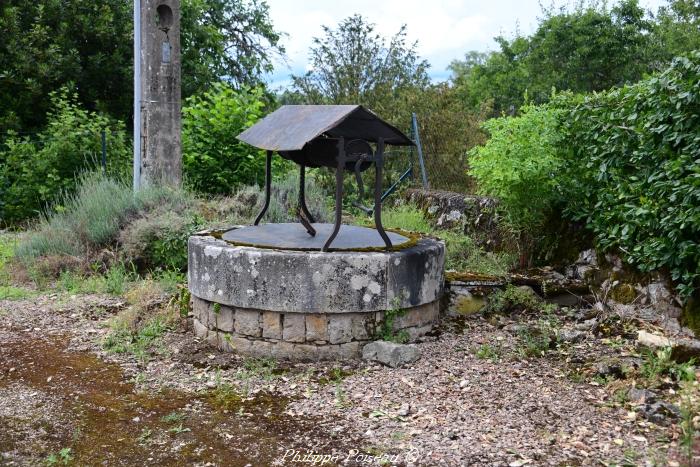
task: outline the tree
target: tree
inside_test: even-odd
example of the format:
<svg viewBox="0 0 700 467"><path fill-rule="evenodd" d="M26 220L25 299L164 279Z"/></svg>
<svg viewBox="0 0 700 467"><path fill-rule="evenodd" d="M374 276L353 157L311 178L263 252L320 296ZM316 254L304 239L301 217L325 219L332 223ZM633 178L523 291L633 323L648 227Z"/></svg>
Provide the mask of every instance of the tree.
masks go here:
<svg viewBox="0 0 700 467"><path fill-rule="evenodd" d="M269 14L269 7L265 1L255 0L234 1L228 0L182 0L181 36L182 52L182 75L183 97L187 97L208 89L213 84L222 80L238 87L243 86L254 87L262 84L261 74L272 71L271 55L284 53L284 49L279 42L280 34L274 29Z"/></svg>
<svg viewBox="0 0 700 467"><path fill-rule="evenodd" d="M653 70L654 54L651 34L655 27L635 0L622 0L610 10L594 2L579 5L574 11L546 9L535 33L528 37L517 36L511 40L501 37L496 38L500 49L483 60L476 60L472 57L452 63L453 81L469 104L476 109L485 101L493 100L496 114L515 110L528 100L537 103L549 101L553 89L580 92L599 91L639 80L645 73Z"/></svg>
<svg viewBox="0 0 700 467"><path fill-rule="evenodd" d="M90 110L97 110L122 120L129 120L132 111L133 29L132 2L120 0L98 2L91 0L46 0L39 2L27 2L19 0L3 0L0 4L0 135L10 129L21 131L37 131L45 124L50 104L49 94L65 86L76 90L80 104ZM272 69L270 54L283 53L278 33L273 29L266 2L258 0L182 0L181 14L183 98L197 93L222 80L238 86L259 84L261 74Z"/></svg>
<svg viewBox="0 0 700 467"><path fill-rule="evenodd" d="M342 20L336 29L323 26L324 36L314 38L310 53L312 70L301 76L292 76L293 90L297 101L306 103L351 104L364 104L388 120L404 119L408 123L405 113L396 107L399 95L409 89L424 89L429 83L427 72L429 64L417 54L417 43L407 44L405 24L388 42L375 31L375 25L367 22L361 15L355 15Z"/></svg>
<svg viewBox="0 0 700 467"><path fill-rule="evenodd" d="M696 0L670 0L668 5L660 7L657 14L657 25L655 33L658 49L662 54L660 58L662 63L670 61L674 56L687 55L694 50L700 50L700 3Z"/></svg>
<svg viewBox="0 0 700 467"><path fill-rule="evenodd" d="M0 7L0 133L9 129L24 130L36 130L44 124L50 105L49 93L67 85L76 90L80 101L92 110L98 109L123 118L128 115L131 107L131 63L132 47L131 26L132 22L129 2L120 1L98 2L87 0L47 0L39 2L28 2L17 0L4 0Z"/></svg>

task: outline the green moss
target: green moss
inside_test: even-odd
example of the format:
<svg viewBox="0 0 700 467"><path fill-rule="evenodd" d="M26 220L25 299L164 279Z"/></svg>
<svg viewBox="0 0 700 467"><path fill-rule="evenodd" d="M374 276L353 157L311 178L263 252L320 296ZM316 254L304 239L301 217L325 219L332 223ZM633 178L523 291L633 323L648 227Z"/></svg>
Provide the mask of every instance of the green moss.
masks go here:
<svg viewBox="0 0 700 467"><path fill-rule="evenodd" d="M453 308L456 311L460 314L465 316L472 315L481 311L486 307L487 301L484 297L480 296L471 295L469 296L461 296L457 298Z"/></svg>
<svg viewBox="0 0 700 467"><path fill-rule="evenodd" d="M616 286L611 290L610 294L610 298L619 303L626 304L632 303L637 296L636 290L634 286L628 283L623 283Z"/></svg>
<svg viewBox="0 0 700 467"><path fill-rule="evenodd" d="M700 337L700 299L697 297L691 297L686 303L682 310L680 319L682 325L691 329L694 333L696 337Z"/></svg>
<svg viewBox="0 0 700 467"><path fill-rule="evenodd" d="M502 278L498 276L492 275L469 272L449 271L445 273L445 277L447 281L453 281L470 282L474 281L489 282L501 282Z"/></svg>
<svg viewBox="0 0 700 467"><path fill-rule="evenodd" d="M390 249L381 246L377 247L355 248L351 249L342 249L330 248L329 252L344 252L348 251L357 252L371 252L400 251L414 247L421 238L428 237L418 232L410 232L397 229L384 229L388 232L396 233L402 235L408 239L407 241L397 245L393 245ZM320 251L316 248L299 248L277 247L261 245L244 242L236 242L223 239L223 234L229 230L216 230L212 231L208 231L195 235L210 236L223 241L231 245L236 246L254 247L254 248L278 250L291 251Z"/></svg>

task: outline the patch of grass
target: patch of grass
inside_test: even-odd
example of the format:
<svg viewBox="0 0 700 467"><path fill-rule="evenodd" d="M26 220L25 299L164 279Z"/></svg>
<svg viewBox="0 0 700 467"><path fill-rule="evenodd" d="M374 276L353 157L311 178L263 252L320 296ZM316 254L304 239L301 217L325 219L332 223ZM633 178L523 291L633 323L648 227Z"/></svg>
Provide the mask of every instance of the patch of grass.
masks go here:
<svg viewBox="0 0 700 467"><path fill-rule="evenodd" d="M104 274L104 291L109 294L120 296L124 294L129 283L137 279L136 273L132 270L128 270L126 266L122 263L118 263L112 267Z"/></svg>
<svg viewBox="0 0 700 467"><path fill-rule="evenodd" d="M483 312L487 315L492 314L510 314L516 312L535 314L543 313L550 314L557 308L554 305L546 303L529 288L523 287L516 287L509 283L505 288L492 293L488 298L488 302Z"/></svg>
<svg viewBox="0 0 700 467"><path fill-rule="evenodd" d="M558 340L557 335L561 324L557 317L549 310L545 309L537 320L528 324L518 332L519 344L517 352L522 358L542 357L554 346L556 345Z"/></svg>
<svg viewBox="0 0 700 467"><path fill-rule="evenodd" d="M485 359L489 360L496 361L500 358L501 351L500 347L487 344L482 344L477 348L475 352L475 356L479 359Z"/></svg>
<svg viewBox="0 0 700 467"><path fill-rule="evenodd" d="M656 380L663 376L668 376L672 378L676 381L695 381L695 362L692 358L689 362L679 363L675 362L672 358L672 347L666 347L655 351L648 350L642 353L643 362L640 368L640 372L642 376L650 380Z"/></svg>
<svg viewBox="0 0 700 467"><path fill-rule="evenodd" d="M275 377L275 371L277 368L277 362L271 358L248 358L243 362L245 376L257 376L266 379L271 379Z"/></svg>
<svg viewBox="0 0 700 467"><path fill-rule="evenodd" d="M69 465L73 458L72 455L72 448L63 448L57 453L53 453L46 457L45 464L48 466Z"/></svg>
<svg viewBox="0 0 700 467"><path fill-rule="evenodd" d="M406 204L395 207L391 207L382 210L382 222L385 228L392 228L422 233L437 237L445 241L446 247L446 268L461 271L467 271L482 274L501 276L506 274L515 261L515 255L503 252L496 253L487 251L475 244L472 238L464 234L462 230L457 228L447 230L434 228L421 209L411 204ZM361 225L372 225L371 218L361 217L356 220Z"/></svg>
<svg viewBox="0 0 700 467"><path fill-rule="evenodd" d="M682 450L682 454L687 458L689 466L693 464L694 445L700 437L700 404L698 400L697 393L691 385L685 385L680 392L681 398L680 405L681 417L679 427L681 432L679 443Z"/></svg>
<svg viewBox="0 0 700 467"><path fill-rule="evenodd" d="M169 433L178 434L191 431L191 429L184 427L182 423L181 423L177 426L173 427L168 430Z"/></svg>
<svg viewBox="0 0 700 467"><path fill-rule="evenodd" d="M11 286L6 286L2 285L4 286L0 286L0 300L19 300L24 299L30 297L34 295L34 291L23 288Z"/></svg>
<svg viewBox="0 0 700 467"><path fill-rule="evenodd" d="M164 333L171 327L164 317L157 315L152 317L137 325L122 316L118 315L110 324L111 331L104 340L103 345L106 351L117 353L126 353L134 355L138 359L142 361L147 361L155 346L156 347Z"/></svg>
<svg viewBox="0 0 700 467"><path fill-rule="evenodd" d="M426 219L421 210L409 204L405 204L395 207L386 209L382 209L382 224L386 227L400 229L413 232L432 233L434 230L430 222ZM366 219L369 223L369 218Z"/></svg>
<svg viewBox="0 0 700 467"><path fill-rule="evenodd" d="M184 421L186 417L183 413L175 411L168 414L162 417L161 416L161 421L168 424L180 424Z"/></svg>

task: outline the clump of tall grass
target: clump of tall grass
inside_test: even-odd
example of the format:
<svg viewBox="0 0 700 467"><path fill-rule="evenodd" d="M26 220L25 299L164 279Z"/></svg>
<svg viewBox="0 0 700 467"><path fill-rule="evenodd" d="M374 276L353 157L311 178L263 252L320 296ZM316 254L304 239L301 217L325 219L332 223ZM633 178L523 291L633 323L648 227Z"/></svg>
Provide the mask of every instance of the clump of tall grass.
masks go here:
<svg viewBox="0 0 700 467"><path fill-rule="evenodd" d="M92 253L115 241L122 226L141 211L146 211L155 207L166 205L174 209L179 209L192 202L192 196L183 191L165 187L147 188L134 193L131 187L125 182L90 173L82 176L78 183L78 188L75 193L64 195L55 206L44 214L35 229L27 234L17 248L15 256L25 263L42 256L60 256L87 257Z"/></svg>

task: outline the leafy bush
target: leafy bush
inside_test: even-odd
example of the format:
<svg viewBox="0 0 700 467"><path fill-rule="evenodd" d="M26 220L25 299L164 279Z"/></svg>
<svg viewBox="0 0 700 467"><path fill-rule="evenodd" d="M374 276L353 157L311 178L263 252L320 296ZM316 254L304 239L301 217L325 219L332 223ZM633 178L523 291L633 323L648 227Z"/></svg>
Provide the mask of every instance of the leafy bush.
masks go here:
<svg viewBox="0 0 700 467"><path fill-rule="evenodd" d="M202 224L202 220L194 211L176 212L157 210L133 221L121 231L119 238L121 253L126 260L135 263L141 270L158 268L166 270L184 271L187 267L187 241L189 236L200 228Z"/></svg>
<svg viewBox="0 0 700 467"><path fill-rule="evenodd" d="M564 201L563 187L567 182L562 146L564 142L558 125L563 111L550 106L526 106L521 116L491 119L484 123L484 127L492 136L485 145L473 149L470 153L471 175L476 178L480 193L498 198L506 223L519 236L521 246L528 252L533 249L534 243L542 234L542 228L550 217Z"/></svg>
<svg viewBox="0 0 700 467"><path fill-rule="evenodd" d="M264 114L265 101L262 88L235 90L223 83L218 83L201 96L194 96L187 99L183 108L182 144L183 148L183 169L187 185L198 192L216 194L229 194L242 185L258 184L264 182L265 172L265 153L235 138L238 134L258 121ZM279 157L274 157L273 172L278 173L286 171L288 164Z"/></svg>
<svg viewBox="0 0 700 467"><path fill-rule="evenodd" d="M643 271L667 269L682 295L688 297L698 285L700 274L700 51L687 58L677 58L666 71L634 85L587 97L567 114L567 133L575 156L573 160L581 162L573 168L582 178L577 188L581 191L580 203L571 203L568 210L574 218L584 218L602 248L619 250L627 261Z"/></svg>
<svg viewBox="0 0 700 467"><path fill-rule="evenodd" d="M77 95L69 93L66 88L51 94L52 109L48 116L48 126L34 138L11 135L0 148L0 222L6 225L39 215L46 205L54 202L61 197L74 192L76 188L76 177L85 170L92 170L99 166L101 158L101 132L106 131L107 155L107 169L110 174L121 174L128 168L131 155L127 136L121 123L82 108L77 103Z"/></svg>

